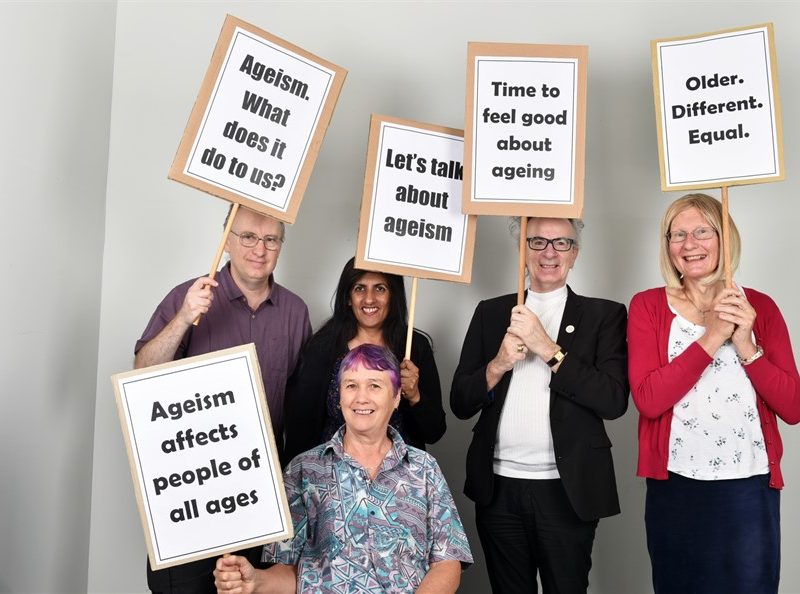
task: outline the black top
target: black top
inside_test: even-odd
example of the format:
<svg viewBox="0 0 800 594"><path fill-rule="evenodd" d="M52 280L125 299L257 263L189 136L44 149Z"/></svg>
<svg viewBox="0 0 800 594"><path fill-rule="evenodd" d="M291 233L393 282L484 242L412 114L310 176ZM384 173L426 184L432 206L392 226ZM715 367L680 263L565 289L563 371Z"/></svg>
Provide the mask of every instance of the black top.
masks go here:
<svg viewBox="0 0 800 594"><path fill-rule="evenodd" d="M338 408L338 388L335 379L339 364L346 351L337 352L333 336L318 332L307 344L302 352L298 366L287 386L285 427L286 437L285 455L282 461L284 466L297 455L327 441L331 428L335 431L344 421ZM419 369L419 381L420 401L413 407L402 397L398 413L394 413L389 423L398 430L407 444L424 450L426 445L434 443L440 439L446 430L445 414L443 409L440 381L430 342L424 334L414 331L412 339L411 360ZM404 353L395 353L400 361Z"/></svg>
<svg viewBox="0 0 800 594"><path fill-rule="evenodd" d="M565 491L576 514L586 521L620 513L609 440L602 419L614 419L625 413L628 401L626 311L622 304L606 300L579 296L569 289L556 343L567 353L557 372L550 376L550 423L557 468ZM493 495L493 462L499 421L513 371L508 371L491 391L487 389L485 374L487 365L497 353L509 324L511 310L516 304L516 294L511 294L479 302L469 326L451 388L450 405L457 418L466 419L480 413L467 455L465 494L478 504L489 505Z"/></svg>

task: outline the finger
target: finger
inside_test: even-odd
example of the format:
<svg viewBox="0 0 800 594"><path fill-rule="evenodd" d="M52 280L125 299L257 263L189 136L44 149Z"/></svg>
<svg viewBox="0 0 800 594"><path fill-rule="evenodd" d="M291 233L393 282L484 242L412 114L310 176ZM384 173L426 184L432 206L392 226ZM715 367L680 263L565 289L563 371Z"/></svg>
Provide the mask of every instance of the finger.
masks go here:
<svg viewBox="0 0 800 594"><path fill-rule="evenodd" d="M229 591L235 588L241 587L243 583L241 579L215 579L215 585L218 590L225 591Z"/></svg>
<svg viewBox="0 0 800 594"><path fill-rule="evenodd" d="M240 572L226 572L224 571L219 573L219 575L216 580L218 582L226 585L226 587L234 587L242 583L242 578Z"/></svg>
<svg viewBox="0 0 800 594"><path fill-rule="evenodd" d="M206 276L207 277L200 277L193 283L192 287L195 288L201 289L209 286L216 287L220 284L216 280Z"/></svg>

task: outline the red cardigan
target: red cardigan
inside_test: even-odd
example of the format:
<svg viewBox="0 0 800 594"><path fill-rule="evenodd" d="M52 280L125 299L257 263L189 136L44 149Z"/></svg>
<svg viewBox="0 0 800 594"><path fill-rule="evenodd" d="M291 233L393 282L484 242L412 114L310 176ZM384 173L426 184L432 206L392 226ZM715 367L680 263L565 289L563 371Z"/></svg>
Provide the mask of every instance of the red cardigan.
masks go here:
<svg viewBox="0 0 800 594"><path fill-rule="evenodd" d="M712 359L697 343L693 343L670 363L668 359L668 345L671 323L675 316L668 307L666 290L662 287L638 293L630 303L628 325L628 373L634 402L640 414L638 429L639 443L638 476L664 480L668 478L667 461L673 406L691 389ZM756 392L758 412L765 441L770 470L770 486L780 490L784 484L780 466L783 449L775 414L788 424L800 423L800 381L787 328L779 309L768 295L746 288L745 295L757 313L753 329L757 343L764 349L764 356L744 368Z"/></svg>

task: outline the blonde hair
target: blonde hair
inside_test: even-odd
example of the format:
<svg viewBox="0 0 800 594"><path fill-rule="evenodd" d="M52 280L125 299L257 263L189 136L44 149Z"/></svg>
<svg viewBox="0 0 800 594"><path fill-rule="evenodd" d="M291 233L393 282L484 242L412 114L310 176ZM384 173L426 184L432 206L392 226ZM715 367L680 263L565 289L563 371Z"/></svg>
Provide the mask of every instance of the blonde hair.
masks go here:
<svg viewBox="0 0 800 594"><path fill-rule="evenodd" d="M667 286L673 288L680 288L682 284L681 276L672 262L669 252L669 240L667 236L674 218L679 214L691 208L696 208L711 227L716 231L719 241L719 255L717 265L714 271L702 280L702 284L711 285L721 280L724 274L724 260L723 256L725 247L723 242L722 227L723 216L721 203L710 195L699 193L685 195L671 203L664 214L661 225L660 269ZM729 237L731 258L731 275L735 272L738 266L741 248L740 236L737 228L729 214L728 218L730 229Z"/></svg>

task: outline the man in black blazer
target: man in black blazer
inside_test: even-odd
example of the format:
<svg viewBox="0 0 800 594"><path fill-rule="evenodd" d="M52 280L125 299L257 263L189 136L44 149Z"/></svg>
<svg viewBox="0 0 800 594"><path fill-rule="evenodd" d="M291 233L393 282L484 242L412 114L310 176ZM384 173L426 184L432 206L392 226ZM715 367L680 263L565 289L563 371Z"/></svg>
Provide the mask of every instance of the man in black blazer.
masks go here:
<svg viewBox="0 0 800 594"><path fill-rule="evenodd" d="M609 440L602 420L619 418L628 407L626 307L611 301L579 296L566 286L566 278L578 255L580 220L531 218L527 226L526 264L531 283L524 305L516 305L516 294L479 302L469 327L451 389L451 409L462 420L480 413L468 452L465 494L476 502L476 521L494 593L536 592L537 573L545 593L587 592L593 539L598 519L620 513Z"/></svg>

